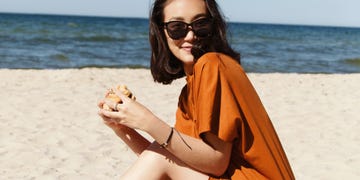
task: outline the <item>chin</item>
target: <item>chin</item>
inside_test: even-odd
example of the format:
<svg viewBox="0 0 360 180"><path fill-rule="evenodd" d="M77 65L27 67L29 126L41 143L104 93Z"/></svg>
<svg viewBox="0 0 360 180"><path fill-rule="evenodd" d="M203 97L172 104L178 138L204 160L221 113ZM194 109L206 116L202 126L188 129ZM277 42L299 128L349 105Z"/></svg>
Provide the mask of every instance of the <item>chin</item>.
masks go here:
<svg viewBox="0 0 360 180"><path fill-rule="evenodd" d="M188 56L184 56L182 59L183 63L188 64L193 64L194 62L194 56L192 55L186 55Z"/></svg>
<svg viewBox="0 0 360 180"><path fill-rule="evenodd" d="M187 51L183 53L182 52L182 56L184 60L189 61L193 61L194 59L194 57L192 53Z"/></svg>

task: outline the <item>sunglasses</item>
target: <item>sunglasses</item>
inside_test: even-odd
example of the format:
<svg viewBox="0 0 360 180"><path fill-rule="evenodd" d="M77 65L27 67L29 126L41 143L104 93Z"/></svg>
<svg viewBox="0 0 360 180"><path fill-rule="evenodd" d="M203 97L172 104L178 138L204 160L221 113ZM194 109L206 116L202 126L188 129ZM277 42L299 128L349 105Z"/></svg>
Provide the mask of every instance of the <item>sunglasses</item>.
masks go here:
<svg viewBox="0 0 360 180"><path fill-rule="evenodd" d="M210 35L212 31L212 20L209 18L203 18L196 20L189 24L181 21L171 21L164 23L164 26L167 31L167 32L171 39L178 40L185 37L191 28L192 32L193 31L196 36L202 38L210 36Z"/></svg>

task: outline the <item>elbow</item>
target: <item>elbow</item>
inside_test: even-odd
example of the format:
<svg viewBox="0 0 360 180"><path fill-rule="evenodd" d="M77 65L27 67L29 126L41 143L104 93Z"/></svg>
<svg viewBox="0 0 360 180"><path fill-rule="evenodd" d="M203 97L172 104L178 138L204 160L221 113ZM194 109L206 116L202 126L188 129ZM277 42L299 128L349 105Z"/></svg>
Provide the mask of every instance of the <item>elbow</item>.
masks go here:
<svg viewBox="0 0 360 180"><path fill-rule="evenodd" d="M219 168L221 167L218 168L213 170L211 174L217 177L219 177L223 175L226 171L227 168Z"/></svg>
<svg viewBox="0 0 360 180"><path fill-rule="evenodd" d="M229 163L229 161L225 160L220 160L222 161L215 162L211 165L213 165L211 169L212 169L211 172L211 174L217 177L219 177L223 175L226 171L228 167Z"/></svg>

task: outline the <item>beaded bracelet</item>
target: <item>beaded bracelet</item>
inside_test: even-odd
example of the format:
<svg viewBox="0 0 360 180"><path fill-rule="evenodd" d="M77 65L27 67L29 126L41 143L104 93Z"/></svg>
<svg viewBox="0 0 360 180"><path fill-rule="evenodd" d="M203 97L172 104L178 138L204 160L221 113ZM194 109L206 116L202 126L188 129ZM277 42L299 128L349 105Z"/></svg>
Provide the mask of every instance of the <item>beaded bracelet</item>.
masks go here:
<svg viewBox="0 0 360 180"><path fill-rule="evenodd" d="M174 129L172 128L174 127L171 127L171 131L166 141L167 142L165 142L160 145L162 149L163 148L166 148L168 146L169 142L170 141L173 134Z"/></svg>

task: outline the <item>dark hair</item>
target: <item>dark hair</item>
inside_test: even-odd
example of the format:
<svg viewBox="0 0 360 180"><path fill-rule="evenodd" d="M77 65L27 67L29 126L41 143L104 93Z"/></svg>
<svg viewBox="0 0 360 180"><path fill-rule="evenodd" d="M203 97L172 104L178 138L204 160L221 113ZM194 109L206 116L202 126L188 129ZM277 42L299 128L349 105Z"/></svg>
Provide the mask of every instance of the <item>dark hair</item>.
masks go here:
<svg viewBox="0 0 360 180"><path fill-rule="evenodd" d="M155 82L159 82L165 84L169 84L176 79L185 76L183 66L181 61L173 55L169 48L167 43L163 25L164 17L164 13L163 13L167 0L155 0L150 15L149 39L151 46L151 58L150 69ZM206 4L208 13L213 22L213 30L211 37L200 39L195 43L192 52L194 56L195 60L205 53L211 51L220 52L229 55L240 63L240 54L234 51L230 46L227 40L226 34L227 26L222 14L219 9L218 5L215 0L204 0Z"/></svg>

